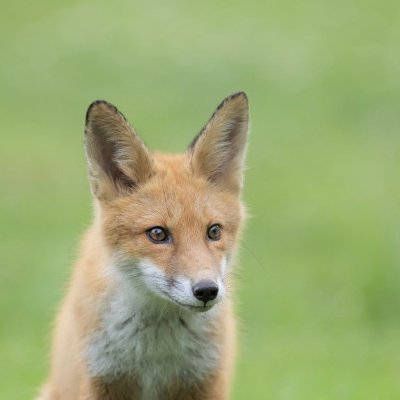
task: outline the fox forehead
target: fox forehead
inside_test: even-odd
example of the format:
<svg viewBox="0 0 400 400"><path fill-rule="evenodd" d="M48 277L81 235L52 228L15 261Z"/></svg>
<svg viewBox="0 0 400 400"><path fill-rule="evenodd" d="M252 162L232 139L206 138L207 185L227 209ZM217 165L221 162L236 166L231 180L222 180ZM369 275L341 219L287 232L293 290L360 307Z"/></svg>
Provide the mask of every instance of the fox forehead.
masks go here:
<svg viewBox="0 0 400 400"><path fill-rule="evenodd" d="M191 172L189 158L185 155L167 155L155 152L154 159L156 168L154 176L143 185L129 195L115 199L107 206L103 207L104 223L106 233L112 245L121 245L121 241L125 239L132 241L135 235L143 238L145 231L154 226L161 226L167 228L173 236L181 241L205 238L207 226L217 223L222 225L226 238L218 245L222 251L228 248L230 242L235 240L239 227L242 211L239 197L210 183L204 178L196 176Z"/></svg>

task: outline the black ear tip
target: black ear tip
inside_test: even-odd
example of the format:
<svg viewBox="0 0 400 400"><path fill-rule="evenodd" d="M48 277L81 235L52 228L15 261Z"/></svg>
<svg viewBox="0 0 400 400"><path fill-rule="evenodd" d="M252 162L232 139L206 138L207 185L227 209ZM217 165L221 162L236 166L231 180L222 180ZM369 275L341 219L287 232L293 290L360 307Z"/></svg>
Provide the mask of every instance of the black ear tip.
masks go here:
<svg viewBox="0 0 400 400"><path fill-rule="evenodd" d="M248 102L248 97L244 91L238 91L227 97L227 100L232 100L237 98L241 98L247 102Z"/></svg>
<svg viewBox="0 0 400 400"><path fill-rule="evenodd" d="M240 91L232 94L228 96L221 102L216 111L217 111L226 106L232 106L241 108L246 109L248 109L248 98L245 92L244 91Z"/></svg>
<svg viewBox="0 0 400 400"><path fill-rule="evenodd" d="M88 108L86 113L85 122L86 126L88 125L90 118L90 116L93 110L99 107L110 110L115 113L119 113L118 109L112 104L105 100L96 100L91 103Z"/></svg>
<svg viewBox="0 0 400 400"><path fill-rule="evenodd" d="M248 98L247 94L243 91L239 91L237 92L233 94L232 93L232 97L237 97L241 96L247 99L248 99Z"/></svg>

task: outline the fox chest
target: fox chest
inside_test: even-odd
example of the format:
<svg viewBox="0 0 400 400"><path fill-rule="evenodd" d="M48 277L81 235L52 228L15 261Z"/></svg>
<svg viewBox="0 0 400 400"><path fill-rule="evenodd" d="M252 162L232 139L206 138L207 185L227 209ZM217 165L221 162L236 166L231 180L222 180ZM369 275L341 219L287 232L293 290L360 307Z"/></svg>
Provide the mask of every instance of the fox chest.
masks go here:
<svg viewBox="0 0 400 400"><path fill-rule="evenodd" d="M170 385L177 383L187 385L195 383L204 378L217 367L219 359L219 347L211 338L212 324L205 315L196 315L186 318L169 310L163 310L156 312L150 308L130 306L126 307L110 307L104 314L101 326L90 336L86 352L86 359L90 374L94 377L100 377L105 380L111 381L122 376L133 376L141 388L143 398L158 398L158 394Z"/></svg>

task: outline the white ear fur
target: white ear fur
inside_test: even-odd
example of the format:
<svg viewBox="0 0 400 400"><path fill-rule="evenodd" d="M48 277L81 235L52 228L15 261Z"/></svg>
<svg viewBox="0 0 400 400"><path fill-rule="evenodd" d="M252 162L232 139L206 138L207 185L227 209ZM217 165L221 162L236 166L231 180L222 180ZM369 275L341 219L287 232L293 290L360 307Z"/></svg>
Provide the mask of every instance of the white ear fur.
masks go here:
<svg viewBox="0 0 400 400"><path fill-rule="evenodd" d="M117 196L128 193L151 176L153 172L153 165L151 155L147 148L131 127L123 115L111 104L102 100L94 101L89 107L86 116L85 139L85 147L91 187L94 196L100 200L109 200Z"/></svg>
<svg viewBox="0 0 400 400"><path fill-rule="evenodd" d="M195 174L201 175L211 182L225 187L233 191L239 191L242 186L242 180L243 168L248 132L248 123L249 119L248 110L248 99L244 92L239 92L224 99L218 107L206 125L196 137L189 147L192 168Z"/></svg>

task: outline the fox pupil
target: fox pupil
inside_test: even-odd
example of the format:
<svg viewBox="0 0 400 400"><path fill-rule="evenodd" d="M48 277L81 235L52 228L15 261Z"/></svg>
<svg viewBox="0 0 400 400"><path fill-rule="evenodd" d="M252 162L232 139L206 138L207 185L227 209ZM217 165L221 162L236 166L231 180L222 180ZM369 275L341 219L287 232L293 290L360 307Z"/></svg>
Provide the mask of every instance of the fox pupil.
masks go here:
<svg viewBox="0 0 400 400"><path fill-rule="evenodd" d="M220 240L221 236L221 228L219 224L213 224L208 230L207 235L209 239L215 241Z"/></svg>
<svg viewBox="0 0 400 400"><path fill-rule="evenodd" d="M155 243L161 243L165 242L170 238L166 229L161 227L153 227L147 231L147 235L150 240Z"/></svg>

